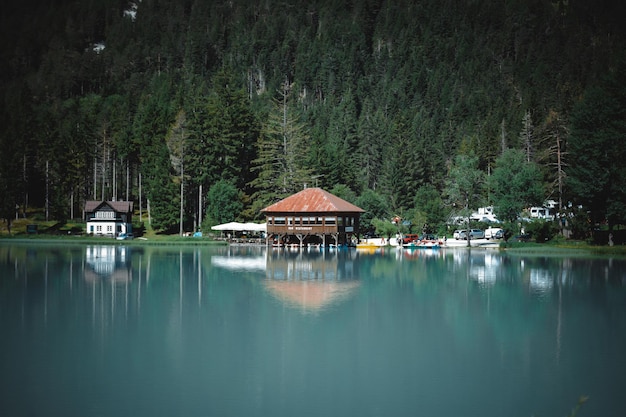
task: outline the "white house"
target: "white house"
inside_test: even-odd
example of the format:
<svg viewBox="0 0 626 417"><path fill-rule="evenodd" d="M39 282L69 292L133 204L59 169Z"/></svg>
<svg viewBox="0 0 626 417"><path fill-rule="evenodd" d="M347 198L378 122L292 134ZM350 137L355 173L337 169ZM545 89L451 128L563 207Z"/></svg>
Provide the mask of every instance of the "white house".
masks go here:
<svg viewBox="0 0 626 417"><path fill-rule="evenodd" d="M132 233L132 224L133 202L129 201L88 201L85 203L84 216L86 222L87 234L94 235L114 237L122 233Z"/></svg>

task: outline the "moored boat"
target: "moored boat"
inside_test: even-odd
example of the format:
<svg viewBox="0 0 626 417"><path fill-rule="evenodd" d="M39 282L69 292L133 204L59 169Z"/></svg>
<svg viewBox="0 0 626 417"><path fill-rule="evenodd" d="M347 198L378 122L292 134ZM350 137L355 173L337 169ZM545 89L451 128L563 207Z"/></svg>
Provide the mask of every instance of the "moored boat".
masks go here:
<svg viewBox="0 0 626 417"><path fill-rule="evenodd" d="M443 242L439 239L432 235L425 235L420 238L412 241L408 243L402 245L403 248L408 249L434 249L439 248L443 246Z"/></svg>
<svg viewBox="0 0 626 417"><path fill-rule="evenodd" d="M436 249L441 247L441 246L440 242L436 241L414 241L410 243L402 246L403 248L408 249Z"/></svg>

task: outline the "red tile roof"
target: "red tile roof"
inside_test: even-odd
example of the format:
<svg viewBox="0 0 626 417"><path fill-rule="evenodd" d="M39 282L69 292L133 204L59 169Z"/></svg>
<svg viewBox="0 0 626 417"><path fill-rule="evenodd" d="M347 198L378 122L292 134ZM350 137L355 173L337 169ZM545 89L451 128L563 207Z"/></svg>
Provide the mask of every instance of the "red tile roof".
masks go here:
<svg viewBox="0 0 626 417"><path fill-rule="evenodd" d="M307 188L299 192L261 210L261 212L270 213L300 213L304 212L315 213L325 212L358 213L364 212L364 210L320 188Z"/></svg>

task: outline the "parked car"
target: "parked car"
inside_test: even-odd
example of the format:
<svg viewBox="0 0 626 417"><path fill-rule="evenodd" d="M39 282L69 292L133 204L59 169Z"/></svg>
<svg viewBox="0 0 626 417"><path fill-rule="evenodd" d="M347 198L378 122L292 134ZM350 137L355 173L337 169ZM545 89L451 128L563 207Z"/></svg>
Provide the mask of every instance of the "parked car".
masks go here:
<svg viewBox="0 0 626 417"><path fill-rule="evenodd" d="M489 240L490 239L499 239L503 238L503 232L502 228L495 228L489 227L491 228L487 228L484 232L484 237Z"/></svg>
<svg viewBox="0 0 626 417"><path fill-rule="evenodd" d="M453 238L458 240L461 239L460 235L462 234L460 233L465 233L465 230L457 230L459 229L455 230L453 234Z"/></svg>
<svg viewBox="0 0 626 417"><path fill-rule="evenodd" d="M402 244L407 244L419 239L419 235L417 234L407 234L402 237Z"/></svg>
<svg viewBox="0 0 626 417"><path fill-rule="evenodd" d="M469 236L470 239L481 239L485 237L485 235L483 231L479 229L470 229ZM461 230L459 234L459 238L457 239L467 240L467 233L465 230Z"/></svg>

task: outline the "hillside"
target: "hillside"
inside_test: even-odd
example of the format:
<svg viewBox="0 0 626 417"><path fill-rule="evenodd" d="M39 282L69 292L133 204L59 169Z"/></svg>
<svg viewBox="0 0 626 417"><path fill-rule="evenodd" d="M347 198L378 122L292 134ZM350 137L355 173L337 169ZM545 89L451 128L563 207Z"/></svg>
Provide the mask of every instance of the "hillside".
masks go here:
<svg viewBox="0 0 626 417"><path fill-rule="evenodd" d="M614 222L623 221L626 196L613 193L610 185L624 176L624 145L611 149L612 173L601 183L584 192L563 180L568 169L573 180L592 175L574 168L608 164L605 155L590 156L585 147L606 143L581 132L597 131L583 112L591 92L599 89L593 109L608 109L605 116L620 123L607 134L623 139L625 98L623 78L625 5L618 1L516 0L503 1L377 0L347 1L145 0L134 3L112 0L33 2L12 3L1 19L0 79L2 96L0 179L3 218L15 217L15 206L48 206L52 218L79 217L85 199L141 199L150 203L155 229L177 229L182 193L186 229L199 226L207 216L211 188L225 181L234 188L241 204L232 216L244 219L256 217L260 208L309 184L339 190L354 199L373 193L383 202L380 216L417 211L416 192L427 185L443 195L456 155L476 155L479 169L488 177L505 148L523 149L542 170L544 197L592 206L594 221L610 215ZM484 187L481 204L493 204L488 187Z"/></svg>

